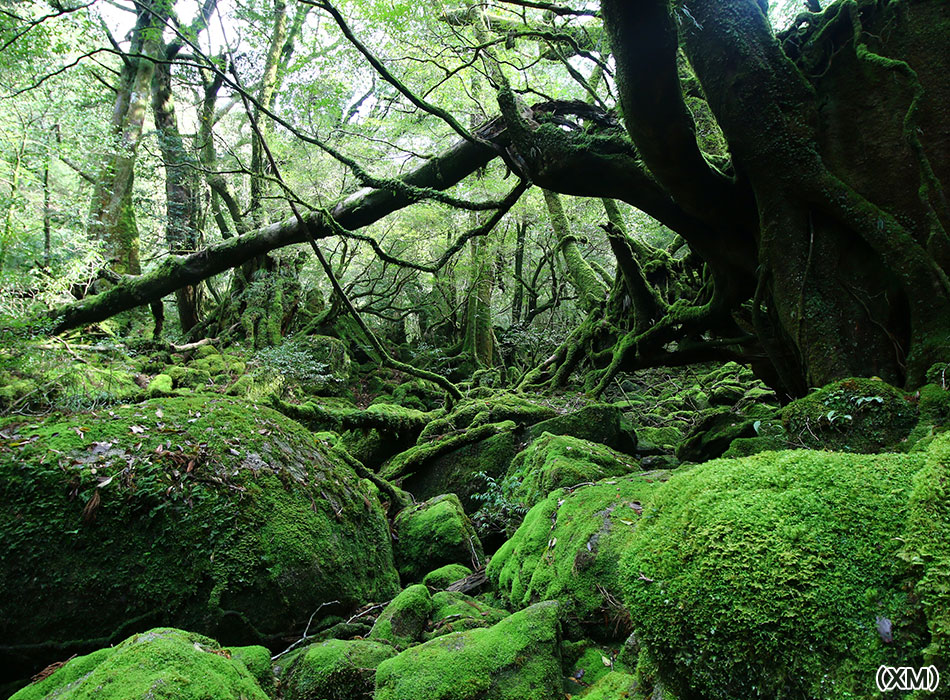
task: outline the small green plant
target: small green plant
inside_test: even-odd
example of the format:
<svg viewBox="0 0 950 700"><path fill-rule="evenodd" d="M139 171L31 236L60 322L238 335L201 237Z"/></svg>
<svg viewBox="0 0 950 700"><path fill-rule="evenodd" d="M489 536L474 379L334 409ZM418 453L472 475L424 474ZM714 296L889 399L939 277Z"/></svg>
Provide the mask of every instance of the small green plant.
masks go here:
<svg viewBox="0 0 950 700"><path fill-rule="evenodd" d="M515 489L520 483L518 476L507 476L498 481L483 471L474 473L475 479L485 484L483 491L473 494L471 498L482 504L478 511L471 517L477 533L481 538L498 533L503 533L507 536L511 536L521 523L527 511L526 507L514 498Z"/></svg>

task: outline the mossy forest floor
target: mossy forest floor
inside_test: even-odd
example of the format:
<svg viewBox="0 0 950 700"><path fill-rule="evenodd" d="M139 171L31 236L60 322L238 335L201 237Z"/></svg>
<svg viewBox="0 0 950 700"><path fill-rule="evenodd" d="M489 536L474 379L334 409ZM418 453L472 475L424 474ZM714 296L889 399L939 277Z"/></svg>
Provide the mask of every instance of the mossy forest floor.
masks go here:
<svg viewBox="0 0 950 700"><path fill-rule="evenodd" d="M936 667L943 679L937 689L904 697L950 697L950 434L950 383L946 364L934 365L921 389L909 393L874 378L846 378L789 404L735 363L651 370L619 378L596 403L579 390L545 395L512 392L494 372L460 385L464 398L448 406L439 387L351 356L351 348L334 338L309 335L258 352L208 343L183 346L73 337L69 339L11 339L0 354L0 698L57 699L512 700L647 698L883 698L874 681L879 666Z"/></svg>

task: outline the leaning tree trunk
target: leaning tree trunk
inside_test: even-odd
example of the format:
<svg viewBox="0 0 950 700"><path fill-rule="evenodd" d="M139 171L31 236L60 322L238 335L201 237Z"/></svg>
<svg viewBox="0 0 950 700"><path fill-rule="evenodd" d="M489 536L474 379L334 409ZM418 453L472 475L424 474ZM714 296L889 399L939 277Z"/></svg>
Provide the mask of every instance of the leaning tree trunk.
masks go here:
<svg viewBox="0 0 950 700"><path fill-rule="evenodd" d="M950 355L950 295L947 227L950 222L944 186L950 179L950 137L941 116L950 105L946 43L948 4L934 0L877 2L844 0L784 38L775 37L761 6L753 0L697 0L684 9L661 0L633 3L603 0L604 17L617 59L619 88L627 126L649 168L679 202L715 226L721 251L709 250L708 241L687 240L716 273L732 258L741 259L742 232L757 268L753 315L756 329L789 390L795 393L848 375L876 375L896 384L919 385L929 365ZM676 48L681 43L728 143L736 176L730 180L700 159L688 113L671 95L680 90L675 70ZM670 107L661 115L650 110L658 95ZM671 153L689 167L669 170Z"/></svg>

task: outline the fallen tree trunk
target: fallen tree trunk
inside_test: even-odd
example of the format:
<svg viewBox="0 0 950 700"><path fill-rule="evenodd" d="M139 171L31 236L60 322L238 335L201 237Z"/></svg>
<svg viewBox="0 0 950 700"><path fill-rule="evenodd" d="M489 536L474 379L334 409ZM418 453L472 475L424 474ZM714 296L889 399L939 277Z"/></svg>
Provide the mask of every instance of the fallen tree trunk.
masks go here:
<svg viewBox="0 0 950 700"><path fill-rule="evenodd" d="M207 278L235 267L278 248L307 241L307 234L295 217L221 242L189 255L169 256L157 268L143 275L126 277L109 290L54 309L49 313L54 334L106 319L118 313L155 301L185 286L194 285ZM331 212L314 211L303 216L315 239L333 236L341 228L351 230L364 227L416 201L408 192L367 188L353 194L335 206ZM498 152L488 144L463 141L399 179L400 184L441 191L450 188L497 156ZM492 120L478 132L479 138L498 139L503 130L498 120Z"/></svg>

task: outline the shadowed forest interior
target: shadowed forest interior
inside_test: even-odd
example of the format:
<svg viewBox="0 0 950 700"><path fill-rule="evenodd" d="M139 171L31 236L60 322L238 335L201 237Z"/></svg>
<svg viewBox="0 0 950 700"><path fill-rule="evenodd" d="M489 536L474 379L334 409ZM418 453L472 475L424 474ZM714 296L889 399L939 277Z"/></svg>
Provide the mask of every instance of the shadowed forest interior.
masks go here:
<svg viewBox="0 0 950 700"><path fill-rule="evenodd" d="M950 698L950 74L950 4L944 0L137 0L0 0L0 697L21 700L502 700Z"/></svg>

